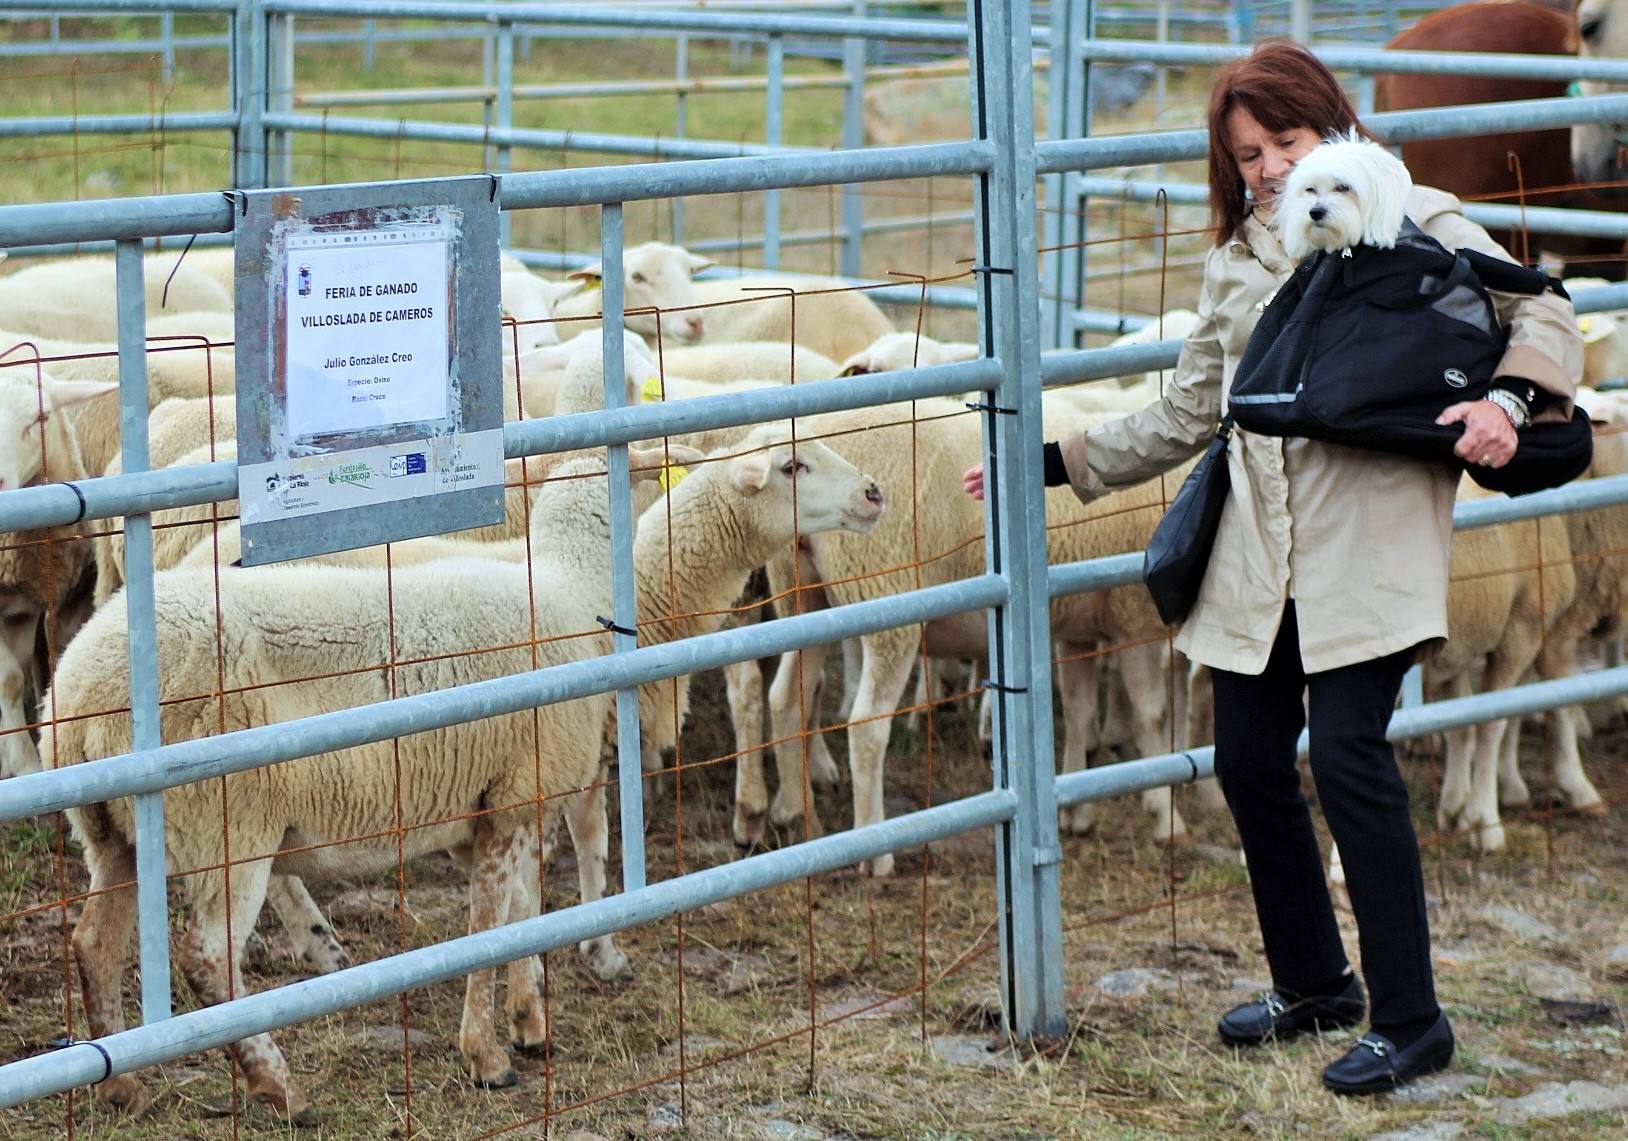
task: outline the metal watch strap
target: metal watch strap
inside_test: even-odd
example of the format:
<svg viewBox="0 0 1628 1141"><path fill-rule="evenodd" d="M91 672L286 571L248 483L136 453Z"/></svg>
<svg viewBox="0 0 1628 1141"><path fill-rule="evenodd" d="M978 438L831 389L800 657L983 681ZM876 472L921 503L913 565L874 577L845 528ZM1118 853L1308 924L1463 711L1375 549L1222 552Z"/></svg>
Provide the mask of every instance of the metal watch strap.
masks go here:
<svg viewBox="0 0 1628 1141"><path fill-rule="evenodd" d="M1491 389L1483 398L1493 403L1503 410L1516 430L1526 427L1530 420L1530 413L1525 402L1516 394L1499 389Z"/></svg>

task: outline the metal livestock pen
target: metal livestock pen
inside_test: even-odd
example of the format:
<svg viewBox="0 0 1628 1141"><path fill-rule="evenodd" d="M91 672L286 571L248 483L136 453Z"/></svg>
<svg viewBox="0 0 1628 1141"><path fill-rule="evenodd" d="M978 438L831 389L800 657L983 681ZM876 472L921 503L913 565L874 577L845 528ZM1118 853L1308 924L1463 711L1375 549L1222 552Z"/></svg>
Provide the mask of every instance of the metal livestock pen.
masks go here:
<svg viewBox="0 0 1628 1141"><path fill-rule="evenodd" d="M1138 555L1049 567L1038 448L1043 387L1172 365L1174 342L1042 357L1037 185L1106 166L1196 158L1206 147L1202 130L1037 142L1032 131L1033 30L1022 0L974 0L962 35L973 63L973 137L965 142L823 153L777 153L601 168L494 174L494 192L506 212L596 204L602 212L600 255L609 266L622 260L624 204L683 195L955 176L974 185L979 360L667 405L628 406L609 384L603 412L506 424L503 449L510 459L589 447L610 449L617 626L633 628L628 443L665 434L978 391L989 480L982 574L963 581L664 645L638 648L621 635L614 656L173 745L160 743L149 514L160 508L231 500L238 490L232 461L147 472L141 255L144 238L232 234L237 212L231 192L0 207L0 247L116 242L125 475L0 492L0 531L13 532L125 515L134 742L132 753L0 782L0 823L125 796L136 797L142 833L138 856L143 1026L0 1066L0 1106L11 1106L480 969L978 828L994 826L1002 1009L1009 1031L1020 1040L1057 1033L1064 1021L1058 895L1058 808L1207 776L1210 751L1201 748L1058 778L1054 770L1049 603L1052 597L1136 581ZM613 690L619 695L622 894L180 1015L172 1015L162 814L164 789L334 750ZM995 720L988 792L653 884L645 882L636 685L976 609L986 611ZM286 136L310 124L273 100L262 49L289 14L353 14L372 6L308 0L256 0L237 9L238 58L250 77L243 105L213 117L247 138L243 185L263 185ZM1392 724L1397 738L1628 692L1628 666L1403 710ZM1396 140L1628 118L1628 94L1563 101L1375 116L1371 125ZM1628 476L1460 508L1457 525L1465 528L1628 502ZM613 24L612 14L497 4L396 4L399 14L433 17ZM858 30L843 18L692 15L651 16L651 22L843 37ZM1466 59L1456 66L1624 77L1628 64ZM888 36L946 43L945 26L897 23ZM605 277L606 328L615 329L623 307L618 276ZM1580 298L1580 312L1621 303L1619 286ZM619 373L622 341L604 336L607 376ZM1111 50L1152 59L1171 47L1124 44ZM1622 234L1614 217L1575 221ZM219 10L220 3L180 1L174 10ZM1108 58L1107 45L1088 42L1083 57ZM1388 61L1391 66L1442 67L1440 60Z"/></svg>

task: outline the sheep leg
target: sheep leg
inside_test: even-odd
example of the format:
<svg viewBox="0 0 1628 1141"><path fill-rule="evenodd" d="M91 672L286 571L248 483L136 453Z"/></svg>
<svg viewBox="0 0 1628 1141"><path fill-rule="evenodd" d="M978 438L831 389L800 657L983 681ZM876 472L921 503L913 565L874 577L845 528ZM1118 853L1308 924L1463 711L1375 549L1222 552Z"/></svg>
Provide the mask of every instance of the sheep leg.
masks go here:
<svg viewBox="0 0 1628 1141"><path fill-rule="evenodd" d="M1521 718L1514 718L1509 721L1500 749L1497 768L1497 784L1499 805L1503 808L1523 807L1531 802L1530 792L1519 770L1519 742L1521 726Z"/></svg>
<svg viewBox="0 0 1628 1141"><path fill-rule="evenodd" d="M907 684L917 647L914 629L895 629L864 637L859 686L848 731L849 760L853 786L855 828L880 822L885 818L883 770L892 719ZM894 865L893 853L885 853L870 862L870 872L877 877L890 875Z"/></svg>
<svg viewBox="0 0 1628 1141"><path fill-rule="evenodd" d="M735 735L736 759L736 777L733 834L736 845L749 848L762 843L769 803L764 771L763 743L764 701L762 673L755 659L725 667L726 693Z"/></svg>
<svg viewBox="0 0 1628 1141"><path fill-rule="evenodd" d="M1473 747L1474 729L1466 726L1445 731L1446 744L1444 773L1437 813L1437 828L1444 831L1452 829L1468 806L1471 789L1471 756ZM1440 686L1446 697L1455 698L1468 696L1472 690L1468 673L1462 672Z"/></svg>
<svg viewBox="0 0 1628 1141"><path fill-rule="evenodd" d="M1115 669L1109 676L1110 686L1124 694L1131 718L1132 737L1141 756L1154 756L1169 751L1171 746L1171 704L1167 692L1167 658L1163 641L1121 650L1116 656ZM1168 787L1145 790L1141 795L1143 808L1154 817L1154 841L1160 845L1181 843L1188 836L1185 823L1175 804L1175 789Z"/></svg>
<svg viewBox="0 0 1628 1141"><path fill-rule="evenodd" d="M122 1002L122 978L136 920L134 848L114 834L104 804L70 811L89 824L75 829L84 842L84 855L90 875L89 893L71 938L79 976L83 1006L91 1037L102 1038L125 1030ZM100 1099L135 1116L144 1112L152 1102L142 1083L130 1074L119 1074L95 1086Z"/></svg>
<svg viewBox="0 0 1628 1141"><path fill-rule="evenodd" d="M595 782L592 786L577 793L566 801L565 816L577 859L581 903L587 903L603 898L607 884L608 834L605 782ZM580 942L579 949L598 978L608 981L630 977L631 971L625 954L618 948L612 935L604 935Z"/></svg>
<svg viewBox="0 0 1628 1141"><path fill-rule="evenodd" d="M180 961L182 972L201 1005L214 1005L247 993L241 970L243 948L265 900L271 864L267 858L232 867L230 898L221 872L202 873L193 885L192 916L182 943ZM284 1055L269 1034L252 1035L226 1047L242 1070L250 1097L274 1110L281 1117L298 1125L314 1124L314 1115L292 1078ZM233 838L235 850L267 850L274 846L247 836ZM226 916L230 911L232 939L228 944Z"/></svg>
<svg viewBox="0 0 1628 1141"><path fill-rule="evenodd" d="M536 955L527 955L510 962L506 969L507 989L505 1009L510 1029L510 1044L519 1052L535 1055L546 1051L548 1031L541 992L541 963ZM508 921L513 922L539 915L542 911L543 887L535 843L526 843L522 847L514 881L510 886ZM550 858L553 844L545 838L541 858L544 867ZM545 825L545 837L552 833L553 828Z"/></svg>
<svg viewBox="0 0 1628 1141"><path fill-rule="evenodd" d="M1588 815L1601 816L1606 811L1603 799L1584 772L1577 738L1578 708L1568 708L1548 712L1548 739L1546 745L1545 766L1553 787L1563 796L1568 807Z"/></svg>
<svg viewBox="0 0 1628 1141"><path fill-rule="evenodd" d="M496 818L483 819L476 824L473 851L474 861L469 884L469 929L472 934L499 926L507 922L517 878L530 863L525 850L531 839L524 826L518 826L511 812ZM493 994L496 973L489 967L468 975L458 1042L472 1081L485 1088L503 1088L514 1085L518 1079L495 1033Z"/></svg>
<svg viewBox="0 0 1628 1141"><path fill-rule="evenodd" d="M1185 738L1181 746L1190 749L1209 742L1213 735L1213 688L1210 682L1208 667L1189 662L1184 669L1185 683L1179 683L1185 692L1185 705L1176 723L1185 726ZM1224 796L1215 777L1207 777L1196 782L1194 788L1200 805L1207 814L1215 815L1228 812ZM1185 660L1183 656L1173 653L1172 670L1178 668L1177 663Z"/></svg>
<svg viewBox="0 0 1628 1141"><path fill-rule="evenodd" d="M821 835L822 829L812 795L812 782L822 753L826 764L831 764L823 733L808 726L818 724L817 692L829 646L811 646L782 655L770 691L770 709L774 732L778 787L770 809L770 819L781 827L803 819L809 837Z"/></svg>
<svg viewBox="0 0 1628 1141"><path fill-rule="evenodd" d="M296 956L316 973L325 974L348 966L350 957L333 933L331 927L299 877L274 873L270 877L265 898L287 933Z"/></svg>
<svg viewBox="0 0 1628 1141"><path fill-rule="evenodd" d="M1090 750L1096 737L1099 686L1098 658L1094 655L1076 658L1077 647L1065 645L1055 670L1064 720L1062 773L1079 772L1088 767ZM1088 835L1095 826L1096 805L1091 801L1062 809L1061 828L1073 835Z"/></svg>
<svg viewBox="0 0 1628 1141"><path fill-rule="evenodd" d="M838 719L845 721L851 719L855 702L857 698L863 651L860 639L843 639L841 644L844 673L844 687L843 696L838 712Z"/></svg>

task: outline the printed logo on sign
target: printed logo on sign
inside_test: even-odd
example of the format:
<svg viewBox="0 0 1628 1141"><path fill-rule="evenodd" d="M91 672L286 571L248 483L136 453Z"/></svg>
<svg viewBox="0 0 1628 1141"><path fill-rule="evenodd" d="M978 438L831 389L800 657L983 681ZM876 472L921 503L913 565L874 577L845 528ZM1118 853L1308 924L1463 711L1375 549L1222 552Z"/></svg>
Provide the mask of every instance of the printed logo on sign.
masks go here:
<svg viewBox="0 0 1628 1141"><path fill-rule="evenodd" d="M427 471L425 454L421 452L415 452L402 455L392 456L390 460L390 476L395 477L422 474Z"/></svg>
<svg viewBox="0 0 1628 1141"><path fill-rule="evenodd" d="M300 296L310 296L312 292L312 277L309 265L301 264L298 268L298 292Z"/></svg>
<svg viewBox="0 0 1628 1141"><path fill-rule="evenodd" d="M1463 372L1455 368L1449 368L1444 371L1443 376L1445 381L1454 388L1465 388L1468 383L1468 376Z"/></svg>
<svg viewBox="0 0 1628 1141"><path fill-rule="evenodd" d="M333 484L346 484L368 486L373 473L370 467L365 463L358 463L343 464L328 474L328 483Z"/></svg>

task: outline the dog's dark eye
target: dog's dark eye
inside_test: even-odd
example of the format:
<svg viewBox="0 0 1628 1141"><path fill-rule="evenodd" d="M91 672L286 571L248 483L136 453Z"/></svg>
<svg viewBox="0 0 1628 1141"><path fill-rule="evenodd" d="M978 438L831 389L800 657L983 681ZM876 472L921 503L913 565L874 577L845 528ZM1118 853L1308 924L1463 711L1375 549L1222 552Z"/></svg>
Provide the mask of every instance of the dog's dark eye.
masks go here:
<svg viewBox="0 0 1628 1141"><path fill-rule="evenodd" d="M1351 189L1349 185L1341 183L1336 185L1334 189L1336 193L1350 193Z"/></svg>
<svg viewBox="0 0 1628 1141"><path fill-rule="evenodd" d="M1579 36L1586 42L1592 42L1599 33L1603 18L1597 15L1593 15L1581 21L1579 25Z"/></svg>

